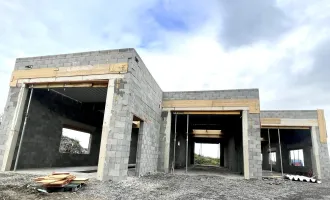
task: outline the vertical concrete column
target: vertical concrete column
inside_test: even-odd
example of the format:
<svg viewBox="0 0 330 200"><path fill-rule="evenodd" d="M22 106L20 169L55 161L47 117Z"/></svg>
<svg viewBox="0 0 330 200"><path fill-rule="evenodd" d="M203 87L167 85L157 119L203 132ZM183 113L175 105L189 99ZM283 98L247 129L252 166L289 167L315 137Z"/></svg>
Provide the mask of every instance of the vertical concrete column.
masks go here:
<svg viewBox="0 0 330 200"><path fill-rule="evenodd" d="M245 179L249 179L250 178L249 173L249 155L248 138L248 112L247 110L243 110L242 113L242 133L243 151L243 155L244 173L244 177Z"/></svg>
<svg viewBox="0 0 330 200"><path fill-rule="evenodd" d="M112 111L114 94L114 88L115 86L114 79L110 79L108 84L106 102L104 112L101 141L99 155L97 178L99 180L107 180L108 178L108 170L106 170L109 166L106 160L107 154L107 149L108 137L110 130L110 120L112 115Z"/></svg>
<svg viewBox="0 0 330 200"><path fill-rule="evenodd" d="M313 146L312 150L313 154L312 155L313 170L314 176L316 173L316 176L320 179L322 178L321 171L320 160L319 149L318 136L315 125L311 128L312 146Z"/></svg>
<svg viewBox="0 0 330 200"><path fill-rule="evenodd" d="M171 120L172 122L171 115L171 111L168 111L166 122L165 135L165 140L164 157L164 169L165 173L167 173L169 172L170 162L170 146L171 128Z"/></svg>
<svg viewBox="0 0 330 200"><path fill-rule="evenodd" d="M16 107L13 113L8 113L12 110L8 110L5 114L8 119L5 120L1 123L5 123L7 121L8 125L9 125L9 129L4 129L8 131L6 134L7 134L7 139L5 142L4 149L0 149L0 150L4 150L2 166L1 167L1 171L6 171L10 170L12 162L19 133L24 113L24 109L26 100L27 98L28 88L26 88L24 84L19 90L18 96L17 99L13 99L10 97L8 97L7 105L6 107L9 106L8 104L14 104L14 101L17 100ZM11 94L12 90L16 90L18 88L12 88L11 87L10 92ZM7 116L13 116L10 120ZM6 137L2 137L5 139Z"/></svg>

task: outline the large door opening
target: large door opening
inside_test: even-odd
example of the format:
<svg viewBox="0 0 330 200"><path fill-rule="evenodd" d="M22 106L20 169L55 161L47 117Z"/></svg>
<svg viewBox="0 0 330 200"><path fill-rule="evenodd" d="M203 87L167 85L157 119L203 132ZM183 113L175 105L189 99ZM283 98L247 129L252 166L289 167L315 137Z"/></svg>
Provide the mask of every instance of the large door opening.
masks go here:
<svg viewBox="0 0 330 200"><path fill-rule="evenodd" d="M16 164L16 170L23 171L27 170L48 172L57 171L62 171L92 173L96 175L100 149L102 129L107 91L106 82L104 87L60 87L38 88L37 84L33 90L29 89L29 97L32 91L30 104L22 141L20 141L23 131L24 122L21 124L21 128L19 133L11 166L11 170L14 170ZM27 111L28 101L25 101L25 112Z"/></svg>
<svg viewBox="0 0 330 200"><path fill-rule="evenodd" d="M261 136L262 140L261 147L262 164L263 176L282 176L283 173L310 176L313 174L315 175L315 167L313 159L313 148L312 144L311 131L309 128L303 129L287 128L283 128L279 127L278 129L274 128L266 129L268 128L261 128Z"/></svg>
<svg viewBox="0 0 330 200"><path fill-rule="evenodd" d="M242 131L242 115L240 111L230 113L212 112L192 114L193 112L187 114L174 112L172 115L172 125L170 151L170 167L172 172L179 173L185 173L228 174L243 175L244 171L243 156ZM201 165L195 161L196 150L196 144L213 144L218 146L219 157L217 166ZM207 145L203 148L206 152Z"/></svg>

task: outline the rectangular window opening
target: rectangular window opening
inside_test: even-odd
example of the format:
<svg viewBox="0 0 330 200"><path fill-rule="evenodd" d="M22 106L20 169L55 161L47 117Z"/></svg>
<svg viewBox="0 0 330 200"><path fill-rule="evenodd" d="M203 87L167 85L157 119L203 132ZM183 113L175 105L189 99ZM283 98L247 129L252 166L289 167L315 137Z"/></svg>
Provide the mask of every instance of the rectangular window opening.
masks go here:
<svg viewBox="0 0 330 200"><path fill-rule="evenodd" d="M79 130L77 130L69 128L62 128L62 133L60 145L59 150L60 153L79 154L90 154L90 152L91 134L87 132Z"/></svg>
<svg viewBox="0 0 330 200"><path fill-rule="evenodd" d="M276 152L270 152L269 155L269 164L275 165L276 163Z"/></svg>
<svg viewBox="0 0 330 200"><path fill-rule="evenodd" d="M290 163L288 163L292 166L304 166L304 160L303 149L298 149L294 150L290 150L289 154L290 156L290 160L289 158Z"/></svg>

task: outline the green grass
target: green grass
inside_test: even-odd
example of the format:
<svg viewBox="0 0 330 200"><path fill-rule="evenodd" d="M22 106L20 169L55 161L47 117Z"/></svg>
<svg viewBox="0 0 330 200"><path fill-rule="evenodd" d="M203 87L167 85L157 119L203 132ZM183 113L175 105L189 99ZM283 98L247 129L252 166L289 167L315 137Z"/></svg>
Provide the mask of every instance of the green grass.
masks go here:
<svg viewBox="0 0 330 200"><path fill-rule="evenodd" d="M197 154L194 154L194 162L195 164L208 165L215 165L219 166L220 164L220 159L218 158L205 157Z"/></svg>

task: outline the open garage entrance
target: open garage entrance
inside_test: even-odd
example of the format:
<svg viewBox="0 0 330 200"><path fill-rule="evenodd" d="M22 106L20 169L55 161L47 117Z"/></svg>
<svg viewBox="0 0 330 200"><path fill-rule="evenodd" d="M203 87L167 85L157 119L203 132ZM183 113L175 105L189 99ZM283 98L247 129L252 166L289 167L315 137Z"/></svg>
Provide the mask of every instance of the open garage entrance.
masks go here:
<svg viewBox="0 0 330 200"><path fill-rule="evenodd" d="M172 122L170 158L170 165L171 171L177 173L204 174L225 175L223 174L243 175L244 169L243 158L242 131L242 115L240 111L232 111L230 112L173 112L172 117ZM215 144L219 145L219 164L216 166L204 166L195 162L195 148L196 144Z"/></svg>
<svg viewBox="0 0 330 200"><path fill-rule="evenodd" d="M59 171L78 172L92 174L96 175L100 149L104 113L107 94L107 81L101 85L99 83L97 87L93 87L93 83L88 87L84 87L82 83L79 88L71 86L65 87L39 87L36 84L33 89L29 89L20 130L17 141L11 165L11 170L24 171L40 171L44 170L46 172ZM26 123L24 123L26 117L25 113L27 113Z"/></svg>
<svg viewBox="0 0 330 200"><path fill-rule="evenodd" d="M305 128L299 128L280 127L276 128L261 128L261 144L262 168L264 177L271 176L281 176L284 174L291 174L309 176L315 175L314 161L312 141L311 133L311 129L307 127Z"/></svg>

